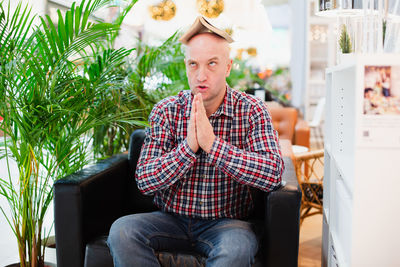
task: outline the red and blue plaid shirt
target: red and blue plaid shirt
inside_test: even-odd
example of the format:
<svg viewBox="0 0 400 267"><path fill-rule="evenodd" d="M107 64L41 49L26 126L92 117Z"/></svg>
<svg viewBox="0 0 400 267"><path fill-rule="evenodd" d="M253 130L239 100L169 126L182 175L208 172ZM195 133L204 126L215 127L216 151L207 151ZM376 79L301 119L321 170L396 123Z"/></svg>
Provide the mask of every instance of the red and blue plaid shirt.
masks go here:
<svg viewBox="0 0 400 267"><path fill-rule="evenodd" d="M137 167L136 175L137 185L143 194L154 194L154 203L163 211L191 217L207 219L220 218L246 218L254 207L250 191L250 186L266 191L272 191L280 185L284 165L279 146L277 133L273 128L269 113L263 102L251 96L228 87L223 103L209 119L217 138L214 142L210 154L203 151L195 153L189 147L186 139L193 98L190 91L182 91L176 96L167 98L155 105L149 117L151 127L146 129L146 136Z"/></svg>

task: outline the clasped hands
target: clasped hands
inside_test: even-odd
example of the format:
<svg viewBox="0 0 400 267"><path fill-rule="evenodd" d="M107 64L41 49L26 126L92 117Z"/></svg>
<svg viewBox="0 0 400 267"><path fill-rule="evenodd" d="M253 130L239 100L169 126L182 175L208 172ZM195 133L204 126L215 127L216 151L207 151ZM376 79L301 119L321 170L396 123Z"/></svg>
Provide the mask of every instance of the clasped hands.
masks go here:
<svg viewBox="0 0 400 267"><path fill-rule="evenodd" d="M199 93L194 96L187 133L187 140L188 144L192 151L196 153L201 147L205 152L210 153L213 143L216 137L214 133L213 128L208 119L204 105L201 93Z"/></svg>

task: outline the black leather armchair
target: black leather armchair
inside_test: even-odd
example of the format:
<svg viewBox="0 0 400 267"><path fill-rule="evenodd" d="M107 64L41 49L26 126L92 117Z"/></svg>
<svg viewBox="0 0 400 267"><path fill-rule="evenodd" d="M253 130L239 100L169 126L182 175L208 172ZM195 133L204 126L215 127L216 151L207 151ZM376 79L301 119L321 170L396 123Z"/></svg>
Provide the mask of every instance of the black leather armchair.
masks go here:
<svg viewBox="0 0 400 267"><path fill-rule="evenodd" d="M142 195L136 186L134 175L138 158L144 138L144 130L136 130L131 137L129 154L119 154L67 177L59 180L54 184L54 204L57 263L58 267L113 267L112 259L106 243L106 239L111 225L117 218L129 214L156 210L152 203L152 197ZM253 190L255 201L255 208L254 217L264 219L264 228L262 242L256 261L258 266L285 267L297 266L299 239L299 214L301 195L292 162L290 158L285 158L285 171L283 175L283 185L276 191L269 193L264 193L258 190ZM175 256L167 256L162 253L158 256L165 266L171 266L178 261L183 262ZM200 257L195 258L201 263ZM190 264L185 266L194 266Z"/></svg>

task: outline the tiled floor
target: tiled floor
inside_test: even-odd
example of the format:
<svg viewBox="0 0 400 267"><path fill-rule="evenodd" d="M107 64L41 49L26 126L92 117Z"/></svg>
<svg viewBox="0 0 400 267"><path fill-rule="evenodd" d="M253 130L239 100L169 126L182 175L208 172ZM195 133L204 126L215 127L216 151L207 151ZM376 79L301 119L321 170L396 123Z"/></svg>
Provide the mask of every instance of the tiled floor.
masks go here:
<svg viewBox="0 0 400 267"><path fill-rule="evenodd" d="M323 132L324 127L323 122L319 127L311 128L310 129L310 146L311 150L323 149L324 147L323 141L324 137Z"/></svg>

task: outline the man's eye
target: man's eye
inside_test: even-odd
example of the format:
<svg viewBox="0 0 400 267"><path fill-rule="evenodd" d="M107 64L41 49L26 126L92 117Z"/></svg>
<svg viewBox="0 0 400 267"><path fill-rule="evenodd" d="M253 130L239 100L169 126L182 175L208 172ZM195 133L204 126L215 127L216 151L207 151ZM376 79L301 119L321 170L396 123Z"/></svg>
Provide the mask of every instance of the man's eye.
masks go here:
<svg viewBox="0 0 400 267"><path fill-rule="evenodd" d="M191 67L195 67L196 65L196 63L194 62L190 62L189 65Z"/></svg>
<svg viewBox="0 0 400 267"><path fill-rule="evenodd" d="M211 66L215 66L217 63L214 61L212 61L208 64Z"/></svg>

